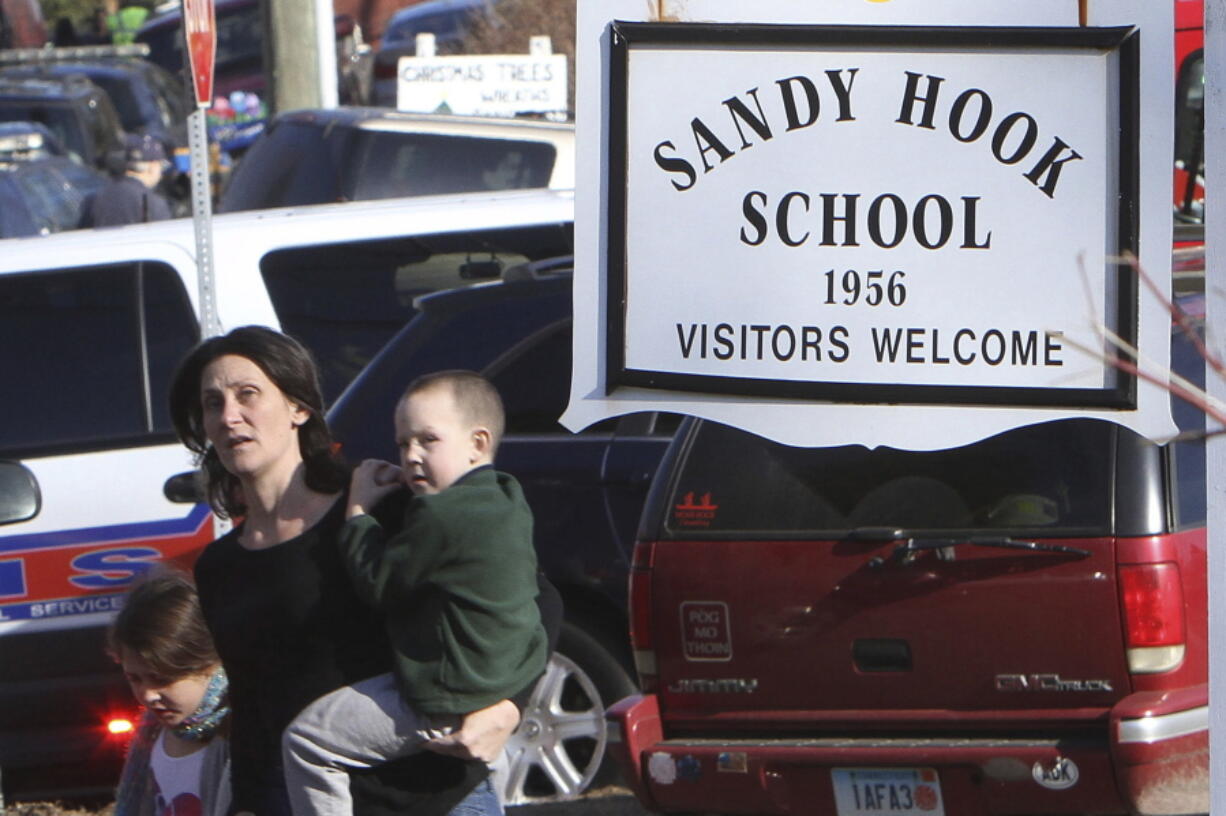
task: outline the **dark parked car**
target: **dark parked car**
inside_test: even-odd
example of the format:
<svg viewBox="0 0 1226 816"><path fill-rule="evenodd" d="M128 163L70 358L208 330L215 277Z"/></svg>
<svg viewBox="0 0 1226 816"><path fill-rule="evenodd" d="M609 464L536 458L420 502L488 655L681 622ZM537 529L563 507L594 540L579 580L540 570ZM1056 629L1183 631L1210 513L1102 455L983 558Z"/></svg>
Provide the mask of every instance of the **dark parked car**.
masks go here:
<svg viewBox="0 0 1226 816"><path fill-rule="evenodd" d="M62 78L77 74L84 75L108 95L118 115L122 127L127 133L151 135L162 143L168 156L173 155L176 148L187 146L185 118L192 111L182 78L170 74L152 62L134 58L110 58L91 60L66 60L37 64L6 67L0 71L1 77Z"/></svg>
<svg viewBox="0 0 1226 816"><path fill-rule="evenodd" d="M373 105L397 107L398 59L403 56L416 56L416 35L423 33L434 34L437 54L444 55L459 53L474 17L485 13L495 0L426 0L401 9L389 18L373 62Z"/></svg>
<svg viewBox="0 0 1226 816"><path fill-rule="evenodd" d="M65 157L52 157L7 164L0 162L0 238L42 235L77 227L83 198L101 187L107 181L103 174Z"/></svg>
<svg viewBox="0 0 1226 816"><path fill-rule="evenodd" d="M508 269L500 281L423 296L417 302L420 313L386 346L341 397L328 416L346 456L354 462L372 456L396 461L391 412L404 388L416 375L445 368L467 368L485 373L501 391L507 410L507 431L495 464L519 478L534 513L536 544L540 564L563 595L567 609L559 647L510 747L511 772L502 782L509 803L570 796L608 778L614 769L605 759L604 707L635 690L626 635L626 584L632 538L650 478L676 426L676 417L641 413L610 420L573 435L557 423L569 397L571 362L571 278L569 269L544 265Z"/></svg>
<svg viewBox="0 0 1226 816"><path fill-rule="evenodd" d="M25 79L15 78L0 78L0 121L30 121L46 126L75 158L88 165L104 170L122 151L123 129L114 107L105 92L81 74L62 78Z"/></svg>
<svg viewBox="0 0 1226 816"><path fill-rule="evenodd" d="M379 108L341 106L333 109L292 111L278 115L248 149L229 179L218 207L219 212L444 193L549 187L569 190L574 184L574 128L570 125L523 120L405 113Z"/></svg>
<svg viewBox="0 0 1226 816"><path fill-rule="evenodd" d="M609 713L623 739L616 751L641 798L652 810L713 813L952 814L1182 814L1208 811L1208 740L1205 423L1198 410L1174 401L1175 421L1194 437L1160 447L1113 423L1087 419L1055 421L1019 428L958 449L918 452L866 447L791 448L712 422L686 420L657 474L638 535L631 586L634 649L645 694L621 702ZM1173 338L1173 368L1203 385L1205 365L1181 332Z"/></svg>

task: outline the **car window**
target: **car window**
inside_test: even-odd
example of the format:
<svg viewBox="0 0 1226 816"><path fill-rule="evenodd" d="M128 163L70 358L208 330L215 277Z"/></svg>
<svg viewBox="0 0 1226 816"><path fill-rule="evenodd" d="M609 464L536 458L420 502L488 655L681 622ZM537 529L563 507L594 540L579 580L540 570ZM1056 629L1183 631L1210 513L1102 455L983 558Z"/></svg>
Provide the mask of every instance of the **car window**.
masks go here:
<svg viewBox="0 0 1226 816"><path fill-rule="evenodd" d="M320 203L329 203L341 200L339 163L350 145L351 129L339 128L326 140L323 129L310 125L288 121L278 123L252 145L232 174L223 195L219 210L225 212Z"/></svg>
<svg viewBox="0 0 1226 816"><path fill-rule="evenodd" d="M547 187L556 157L556 148L548 142L373 131L357 131L342 182L345 199L371 200L398 196Z"/></svg>
<svg viewBox="0 0 1226 816"><path fill-rule="evenodd" d="M716 423L701 423L671 498L670 522L686 526L685 512L710 514L702 530L786 536L806 531L845 532L856 528L883 527L920 531L997 530L1049 536L1063 533L1106 534L1110 523L1114 425L1094 420L1066 420L1020 428L959 449L919 452L857 446L806 449L781 445Z"/></svg>
<svg viewBox="0 0 1226 816"><path fill-rule="evenodd" d="M320 364L325 399L329 404L375 354L415 314L414 299L420 294L475 283L470 271L479 266L486 272L539 258L571 253L572 235L569 223L536 226L307 247L270 253L261 261L261 271L282 328L308 346Z"/></svg>
<svg viewBox="0 0 1226 816"><path fill-rule="evenodd" d="M123 128L128 131L136 132L144 126L144 117L139 99L134 92L133 83L125 78L116 75L99 73L92 76L91 80L106 93L115 109Z"/></svg>
<svg viewBox="0 0 1226 816"><path fill-rule="evenodd" d="M0 406L0 449L7 454L98 449L172 437L172 430L165 398L173 368L199 337L190 304L174 269L155 261L0 277L0 360L14 387Z"/></svg>
<svg viewBox="0 0 1226 816"><path fill-rule="evenodd" d="M0 101L0 122L15 121L32 121L45 125L57 138L73 156L80 160L88 160L92 153L86 143L87 135L80 122L71 109L63 106L36 103L32 104L26 101Z"/></svg>
<svg viewBox="0 0 1226 816"><path fill-rule="evenodd" d="M1203 411L1183 400L1171 397L1172 415L1181 435L1167 446L1169 480L1172 486L1173 529L1181 529L1204 525L1207 516L1205 415ZM1171 369L1202 390L1205 386L1205 362L1189 338L1179 331L1172 335L1171 354Z"/></svg>

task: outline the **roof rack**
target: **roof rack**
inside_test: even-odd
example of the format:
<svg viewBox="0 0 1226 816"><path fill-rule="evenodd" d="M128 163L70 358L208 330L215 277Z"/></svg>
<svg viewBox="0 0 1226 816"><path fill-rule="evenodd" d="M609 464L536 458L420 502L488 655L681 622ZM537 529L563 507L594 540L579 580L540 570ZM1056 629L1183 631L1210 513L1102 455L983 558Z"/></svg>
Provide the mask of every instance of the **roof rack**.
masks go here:
<svg viewBox="0 0 1226 816"><path fill-rule="evenodd" d="M132 44L33 48L0 49L0 64L21 64L128 57L145 58L151 51L146 43L134 43Z"/></svg>

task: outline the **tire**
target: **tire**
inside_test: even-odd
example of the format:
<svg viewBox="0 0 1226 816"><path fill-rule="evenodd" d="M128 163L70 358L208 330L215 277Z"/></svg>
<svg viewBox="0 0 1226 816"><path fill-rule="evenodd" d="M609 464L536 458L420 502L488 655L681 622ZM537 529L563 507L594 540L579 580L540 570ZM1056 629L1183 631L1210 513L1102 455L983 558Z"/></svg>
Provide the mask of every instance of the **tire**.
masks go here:
<svg viewBox="0 0 1226 816"><path fill-rule="evenodd" d="M507 743L502 762L496 764L494 783L506 806L575 799L591 787L610 783L618 774L614 761L606 755L607 729L604 712L608 706L638 690L629 672L597 638L570 622L563 623L557 648L522 715L520 726Z"/></svg>

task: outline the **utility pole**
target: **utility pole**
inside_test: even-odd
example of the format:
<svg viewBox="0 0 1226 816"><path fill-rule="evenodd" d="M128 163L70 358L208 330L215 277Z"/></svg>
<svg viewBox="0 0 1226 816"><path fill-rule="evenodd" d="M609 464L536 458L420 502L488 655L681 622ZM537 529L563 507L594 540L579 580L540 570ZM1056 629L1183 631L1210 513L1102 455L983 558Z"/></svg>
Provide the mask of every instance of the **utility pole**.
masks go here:
<svg viewBox="0 0 1226 816"><path fill-rule="evenodd" d="M304 108L335 108L338 100L334 16L332 0L264 0L262 7L264 29L272 35L264 37L264 62L268 88L266 95L271 113Z"/></svg>

